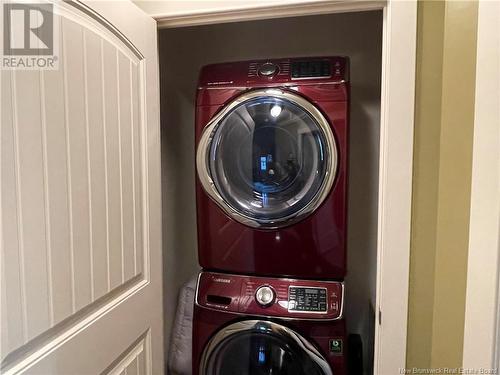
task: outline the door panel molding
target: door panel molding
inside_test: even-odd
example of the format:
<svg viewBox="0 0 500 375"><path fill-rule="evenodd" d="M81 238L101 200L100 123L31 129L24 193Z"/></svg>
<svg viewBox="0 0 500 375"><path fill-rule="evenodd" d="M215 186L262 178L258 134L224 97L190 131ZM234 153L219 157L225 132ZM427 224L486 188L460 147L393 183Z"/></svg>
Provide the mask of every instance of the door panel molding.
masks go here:
<svg viewBox="0 0 500 375"><path fill-rule="evenodd" d="M86 17L76 16L70 3L54 7L59 18L62 60L59 71L2 72L6 82L10 78L13 120L11 124L15 163L15 179L12 184L16 191L17 208L12 216L17 216L20 280L19 298L23 325L22 340L15 342L27 344L46 330L74 315L79 317L98 298L95 294L94 254L107 242L107 288L101 288L112 296L116 288L139 275L145 280L149 278L148 265L149 253L147 203L147 148L145 144L145 123L144 62L131 44L123 45L124 38L118 38L109 31L108 24L93 25ZM71 303L54 317L54 299L59 298L62 285L53 281L62 271L66 274ZM92 40L100 44L101 66L89 66L87 52ZM89 93L88 86L89 77L98 74L102 83L102 92ZM66 195L68 214L63 217L52 212L52 207L59 204ZM57 105L56 100L64 103L63 116L47 118L47 112ZM93 158L94 144L100 142L104 138L104 158ZM65 147L57 149L52 141L64 127ZM93 221L106 215L104 234L97 238L100 223ZM50 79L57 79L63 85L44 87ZM106 213L93 201L100 194ZM105 163L104 177L92 172ZM64 167L66 178L60 178L54 168ZM89 120L90 113L100 109L103 115ZM65 154L66 166L58 165L56 159ZM110 206L114 195L115 215L110 217ZM115 181L110 185L110 169L115 169ZM100 93L102 103L92 102L90 95L97 97ZM18 275L10 275L4 280L8 289L12 278ZM110 231L110 224L115 224L115 242ZM18 350L18 344L10 345L7 339L7 349ZM65 184L68 188L61 192L55 184ZM110 91L116 100L108 100ZM12 264L12 258L6 257L6 263ZM7 238L6 247L14 246ZM60 263L61 255L69 262ZM109 163L112 155L117 163ZM69 259L65 256L69 245ZM125 163L133 168L123 168ZM39 242L44 243L41 252ZM35 110L39 101L39 111ZM106 39L100 37L108 34Z"/></svg>
<svg viewBox="0 0 500 375"><path fill-rule="evenodd" d="M161 285L161 251L160 210L150 208L150 204L160 207L159 142L154 142L159 131L156 35L156 23L128 2L114 3L112 8L72 1L54 3L54 16L59 42L55 50L60 59L58 71L1 71L2 138L2 233L7 233L2 244L2 328L1 373L40 372L60 373L75 372L90 373L101 372L119 356L118 350L148 330L148 345L144 344L141 357L147 373L161 371L163 360ZM89 346L101 342L110 341L92 361L77 363L74 351L91 353ZM150 244L154 245L155 253L151 255ZM120 334L124 339L114 342Z"/></svg>
<svg viewBox="0 0 500 375"><path fill-rule="evenodd" d="M151 337L149 329L132 345L111 365L109 369L105 370L102 374L111 375L120 375L124 374L128 375L133 374L141 375L143 374L151 375L151 368L147 366L147 361L145 360L150 354Z"/></svg>
<svg viewBox="0 0 500 375"><path fill-rule="evenodd" d="M115 307L138 292L149 283L145 280L141 280L137 278L125 284L114 292L89 306L60 323L11 353L5 358L2 364L2 374L6 375L19 373L28 369L39 360L73 338L90 325L98 320Z"/></svg>
<svg viewBox="0 0 500 375"><path fill-rule="evenodd" d="M140 51L123 33L105 18L100 14L86 4L79 0L73 0L66 3L79 10L83 13L102 26L104 26L104 29L112 33L115 37L119 39L123 45L127 46L130 51L134 53L138 60L143 60L144 58L143 54ZM89 24L89 18L83 17L81 13L76 12L70 8L66 9L75 17L81 20L82 24L83 23Z"/></svg>

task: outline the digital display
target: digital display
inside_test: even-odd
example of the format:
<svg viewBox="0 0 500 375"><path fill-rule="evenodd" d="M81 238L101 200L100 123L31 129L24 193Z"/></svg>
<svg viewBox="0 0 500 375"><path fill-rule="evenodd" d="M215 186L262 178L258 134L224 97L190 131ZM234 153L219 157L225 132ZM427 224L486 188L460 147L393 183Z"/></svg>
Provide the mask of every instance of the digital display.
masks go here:
<svg viewBox="0 0 500 375"><path fill-rule="evenodd" d="M315 312L327 312L327 292L326 288L297 287L289 287L288 311Z"/></svg>
<svg viewBox="0 0 500 375"><path fill-rule="evenodd" d="M331 69L329 61L294 61L291 66L292 70L292 78L316 78L327 77L331 76Z"/></svg>

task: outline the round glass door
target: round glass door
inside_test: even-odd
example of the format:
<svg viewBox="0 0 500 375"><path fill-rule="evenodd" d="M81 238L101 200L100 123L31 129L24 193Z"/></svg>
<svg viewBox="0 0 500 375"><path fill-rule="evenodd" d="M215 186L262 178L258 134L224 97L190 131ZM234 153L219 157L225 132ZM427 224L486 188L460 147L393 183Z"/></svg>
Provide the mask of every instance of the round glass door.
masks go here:
<svg viewBox="0 0 500 375"><path fill-rule="evenodd" d="M251 91L241 96L229 105L208 124L203 134L198 148L197 163L200 180L208 193L230 216L243 223L255 227L272 228L290 224L308 215L318 207L330 191L336 171L337 151L332 131L326 119L311 103L296 94L275 90Z"/></svg>
<svg viewBox="0 0 500 375"><path fill-rule="evenodd" d="M275 323L267 321L250 320L236 323L226 328L214 336L204 352L199 374L208 375L289 375L332 375L330 367L318 351L308 342L294 331Z"/></svg>

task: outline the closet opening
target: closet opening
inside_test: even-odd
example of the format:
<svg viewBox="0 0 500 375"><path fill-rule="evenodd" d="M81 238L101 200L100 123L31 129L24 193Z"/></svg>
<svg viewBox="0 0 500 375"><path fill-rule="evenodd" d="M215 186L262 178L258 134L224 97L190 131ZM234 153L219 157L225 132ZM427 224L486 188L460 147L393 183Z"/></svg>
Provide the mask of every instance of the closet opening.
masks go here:
<svg viewBox="0 0 500 375"><path fill-rule="evenodd" d="M348 332L360 334L363 347L364 374L373 374L373 346L376 319L375 312L377 269L377 239L381 86L383 14L381 10L306 16L164 29L158 31L159 45L161 116L164 288L165 346L168 354L180 288L191 280L195 280L200 268L198 264L195 186L195 106L197 83L201 68L208 64L242 61L301 57L344 56L349 59L350 104L349 113L348 190L347 274L345 281L344 315Z"/></svg>

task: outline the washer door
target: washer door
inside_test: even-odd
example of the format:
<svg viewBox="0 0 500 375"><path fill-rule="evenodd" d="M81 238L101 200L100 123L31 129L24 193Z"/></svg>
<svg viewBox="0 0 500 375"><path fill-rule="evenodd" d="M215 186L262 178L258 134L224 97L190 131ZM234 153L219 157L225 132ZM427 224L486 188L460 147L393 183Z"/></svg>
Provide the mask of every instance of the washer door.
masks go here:
<svg viewBox="0 0 500 375"><path fill-rule="evenodd" d="M205 190L210 196L229 216L242 223L253 227L266 228L276 228L291 224L312 213L323 201L331 190L337 167L337 150L333 134L328 121L314 105L300 96L290 92L270 89L253 91L243 94L223 109L206 127L199 142L197 154L197 166L199 178Z"/></svg>
<svg viewBox="0 0 500 375"><path fill-rule="evenodd" d="M301 336L289 328L270 321L248 320L235 323L226 327L215 335L208 344L202 356L199 375L304 375L333 375L330 367L320 353L307 341Z"/></svg>

